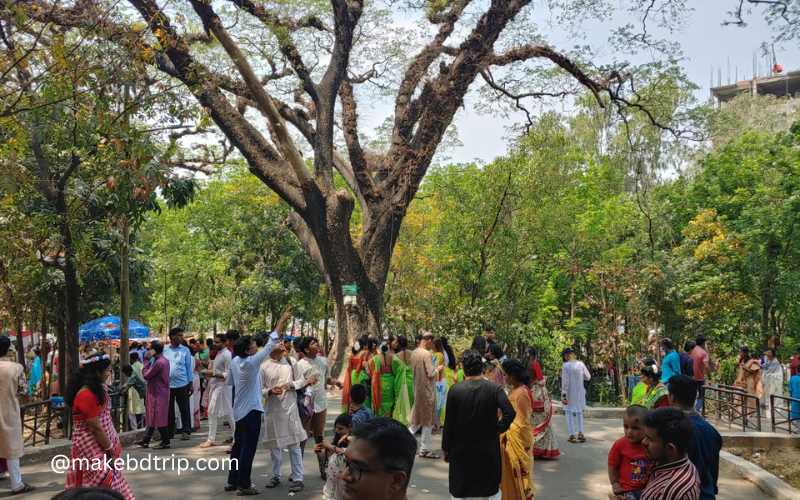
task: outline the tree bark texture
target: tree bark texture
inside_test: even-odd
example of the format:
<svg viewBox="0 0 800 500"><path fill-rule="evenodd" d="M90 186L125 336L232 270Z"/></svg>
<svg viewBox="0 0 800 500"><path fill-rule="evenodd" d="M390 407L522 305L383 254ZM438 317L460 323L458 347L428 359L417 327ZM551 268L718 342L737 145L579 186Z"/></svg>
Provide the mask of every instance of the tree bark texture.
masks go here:
<svg viewBox="0 0 800 500"><path fill-rule="evenodd" d="M129 275L129 253L130 225L127 217L122 217L122 240L120 256L121 269L120 278L120 316L121 320L120 325L120 366L125 366L129 364L129 298L130 294Z"/></svg>

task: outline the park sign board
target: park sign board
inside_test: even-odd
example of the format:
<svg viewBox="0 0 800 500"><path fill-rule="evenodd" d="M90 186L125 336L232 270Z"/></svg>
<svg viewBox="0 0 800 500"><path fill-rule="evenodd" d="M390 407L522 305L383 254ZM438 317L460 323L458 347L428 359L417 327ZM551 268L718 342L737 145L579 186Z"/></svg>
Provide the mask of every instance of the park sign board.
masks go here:
<svg viewBox="0 0 800 500"><path fill-rule="evenodd" d="M344 305L350 305L354 306L358 304L357 303L358 287L356 283L352 283L348 284L344 284L342 287L342 293L344 296Z"/></svg>

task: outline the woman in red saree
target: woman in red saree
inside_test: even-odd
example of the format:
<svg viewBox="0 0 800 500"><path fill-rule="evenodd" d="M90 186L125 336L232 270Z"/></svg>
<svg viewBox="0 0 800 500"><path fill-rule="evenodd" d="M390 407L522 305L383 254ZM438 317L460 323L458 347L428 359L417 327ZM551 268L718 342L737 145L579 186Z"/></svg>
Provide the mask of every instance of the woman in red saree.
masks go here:
<svg viewBox="0 0 800 500"><path fill-rule="evenodd" d="M111 467L100 466L107 456L112 461L121 456L121 443L113 424L110 412L110 401L105 384L111 375L110 360L108 355L100 353L92 355L81 361L80 370L72 381L67 392L66 402L72 409L72 422L73 428L70 466L67 471L65 489L88 487L100 487L117 491L127 500L134 500L135 498L121 471Z"/></svg>
<svg viewBox="0 0 800 500"><path fill-rule="evenodd" d="M557 440L550 424L553 414L553 406L546 387L546 380L543 374L536 349L530 348L528 352L529 359L528 368L531 379L531 392L533 399L532 412L534 444L533 449L534 458L555 459L559 457L560 453Z"/></svg>
<svg viewBox="0 0 800 500"><path fill-rule="evenodd" d="M342 392L342 404L344 413L348 413L350 404L350 389L353 385L360 384L364 385L368 390L367 400L363 404L371 409L370 386L370 375L368 371L368 362L374 353L371 353L371 347L378 345L374 339L370 339L366 336L362 336L355 343L352 350L352 354L347 366L344 378Z"/></svg>

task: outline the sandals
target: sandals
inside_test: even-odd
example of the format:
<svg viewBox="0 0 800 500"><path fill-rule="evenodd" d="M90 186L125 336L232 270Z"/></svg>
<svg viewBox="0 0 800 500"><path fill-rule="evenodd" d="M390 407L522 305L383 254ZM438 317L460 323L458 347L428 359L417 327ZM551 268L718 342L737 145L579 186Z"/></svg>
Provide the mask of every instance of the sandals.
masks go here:
<svg viewBox="0 0 800 500"><path fill-rule="evenodd" d="M577 443L578 441L574 435L570 435L567 441L571 443Z"/></svg>
<svg viewBox="0 0 800 500"><path fill-rule="evenodd" d="M586 440L585 436L581 433L579 433L577 439L578 442L581 443L585 443L586 441Z"/></svg>
<svg viewBox="0 0 800 500"><path fill-rule="evenodd" d="M289 493L297 493L301 492L304 488L304 483L301 481L290 481L289 483L289 487L288 489Z"/></svg>
<svg viewBox="0 0 800 500"><path fill-rule="evenodd" d="M280 479L277 477L272 477L269 482L265 485L265 487L270 489L275 488L279 485L280 485Z"/></svg>
<svg viewBox="0 0 800 500"><path fill-rule="evenodd" d="M23 485L21 489L11 491L11 495L15 495L22 494L34 491L35 487L23 482Z"/></svg>
<svg viewBox="0 0 800 500"><path fill-rule="evenodd" d="M422 458L433 459L440 459L441 457L442 456L438 454L430 451L424 450L426 451L422 451L417 455Z"/></svg>

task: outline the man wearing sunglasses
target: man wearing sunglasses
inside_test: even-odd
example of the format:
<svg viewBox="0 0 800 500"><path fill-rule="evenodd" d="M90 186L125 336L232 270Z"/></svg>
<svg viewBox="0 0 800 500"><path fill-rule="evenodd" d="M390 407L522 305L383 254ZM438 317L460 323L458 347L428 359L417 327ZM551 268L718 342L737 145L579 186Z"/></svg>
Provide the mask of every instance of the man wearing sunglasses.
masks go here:
<svg viewBox="0 0 800 500"><path fill-rule="evenodd" d="M384 417L376 417L354 429L350 437L350 442L345 453L345 468L340 477L344 484L344 500L405 500L417 447L416 440L406 427L394 420Z"/></svg>

